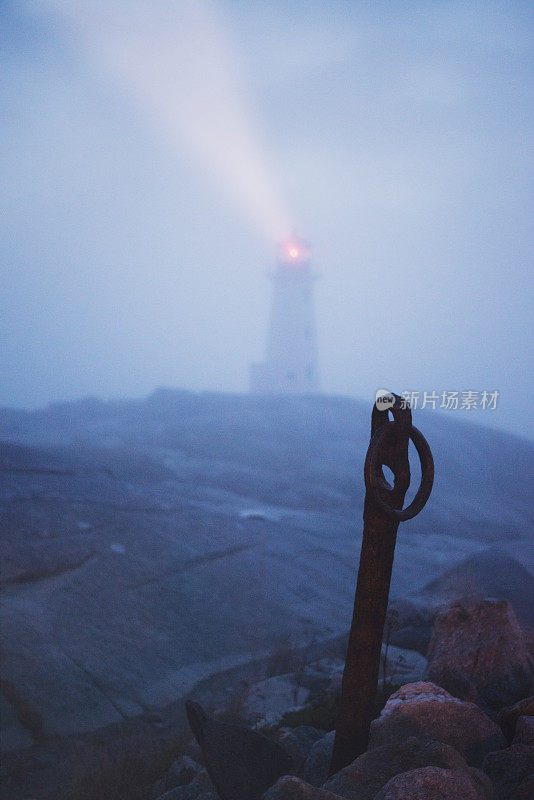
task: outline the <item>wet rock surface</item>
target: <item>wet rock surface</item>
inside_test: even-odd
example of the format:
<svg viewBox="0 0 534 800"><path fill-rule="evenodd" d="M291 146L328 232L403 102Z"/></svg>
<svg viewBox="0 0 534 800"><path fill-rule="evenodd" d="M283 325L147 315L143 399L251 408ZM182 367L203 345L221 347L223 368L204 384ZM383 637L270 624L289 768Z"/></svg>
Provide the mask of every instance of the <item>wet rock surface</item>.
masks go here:
<svg viewBox="0 0 534 800"><path fill-rule="evenodd" d="M251 686L274 676L297 674L284 660L294 650L316 648L306 661L345 655L328 644L345 635L350 618L361 535L363 487L357 480L369 435L367 405L337 398L265 399L158 391L145 401L64 403L37 412L0 411L0 541L3 551L0 610L2 629L2 746L9 754L2 777L11 797L57 800L61 769L67 774L82 763L80 752L97 750L134 729L147 743L155 736L166 742L184 728L183 700L189 696L222 707L244 679ZM391 645L424 654L441 589L430 600L420 594L429 580L484 552L493 541L503 548L495 563L513 557L532 569L530 493L509 475L532 472L533 446L490 431L429 417L423 425L439 465L441 480L424 515L410 522L410 535L398 539L391 601L405 598L400 629L392 634ZM313 694L324 680L335 682L335 675L321 670L297 685ZM515 587L502 585L497 596L518 600ZM450 444L461 440L468 445L468 456ZM411 662L397 676L412 681ZM50 757L55 763L37 764L40 757ZM410 655L417 669L424 662ZM480 471L481 459L492 469Z"/></svg>
<svg viewBox="0 0 534 800"><path fill-rule="evenodd" d="M327 638L345 630L351 609L360 538L364 488L356 479L368 441L368 408L359 402L334 398L263 399L235 396L205 395L160 390L145 401L63 403L37 412L0 411L0 460L2 469L0 535L4 555L2 608L5 651L2 674L42 716L45 735L80 733L129 718L182 697L197 681L246 660L276 652L282 641L304 642L318 636ZM425 429L440 464L442 480L424 517L411 521L409 540L398 540L392 598L419 591L430 578L470 554L480 553L492 540L506 546L506 532L513 523L512 551L526 562L530 537L527 490L509 482L509 473L530 471L534 458L531 445L473 427L457 429L471 447L470 459L459 460L449 444L461 435L449 420L438 423L430 414ZM394 645L423 648L429 622L426 612L412 608L411 619ZM26 738L14 723L4 746L18 746ZM493 473L481 475L471 456L480 452ZM484 513L490 498L492 513Z"/></svg>

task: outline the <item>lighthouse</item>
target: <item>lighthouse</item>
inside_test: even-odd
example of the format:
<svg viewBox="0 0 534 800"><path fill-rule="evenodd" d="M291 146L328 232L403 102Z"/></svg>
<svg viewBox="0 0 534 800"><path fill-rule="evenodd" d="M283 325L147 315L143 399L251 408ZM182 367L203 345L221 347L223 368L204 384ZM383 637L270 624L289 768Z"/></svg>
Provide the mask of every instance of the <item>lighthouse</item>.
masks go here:
<svg viewBox="0 0 534 800"><path fill-rule="evenodd" d="M311 250L306 243L296 238L280 243L276 269L271 275L272 283L272 296L265 362L251 365L250 388L252 394L313 394L319 391L316 332L313 298L313 286L315 277L310 268Z"/></svg>

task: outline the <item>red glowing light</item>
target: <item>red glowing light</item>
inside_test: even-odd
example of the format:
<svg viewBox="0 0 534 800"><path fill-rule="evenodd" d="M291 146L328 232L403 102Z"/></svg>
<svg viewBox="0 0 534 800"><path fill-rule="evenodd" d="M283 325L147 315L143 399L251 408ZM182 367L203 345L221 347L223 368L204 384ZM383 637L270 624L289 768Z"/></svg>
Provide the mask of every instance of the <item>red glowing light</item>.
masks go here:
<svg viewBox="0 0 534 800"><path fill-rule="evenodd" d="M291 272L302 271L307 271L310 257L310 252L309 247L305 241L295 236L293 236L279 242L278 257L278 261L281 269L291 270Z"/></svg>

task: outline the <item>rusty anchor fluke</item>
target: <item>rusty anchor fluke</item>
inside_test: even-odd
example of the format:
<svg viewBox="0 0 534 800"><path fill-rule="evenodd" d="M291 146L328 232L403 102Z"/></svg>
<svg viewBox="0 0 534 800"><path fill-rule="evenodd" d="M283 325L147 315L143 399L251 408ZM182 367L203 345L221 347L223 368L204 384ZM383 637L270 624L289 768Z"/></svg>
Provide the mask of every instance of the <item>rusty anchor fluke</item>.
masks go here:
<svg viewBox="0 0 534 800"><path fill-rule="evenodd" d="M293 760L281 745L257 732L240 725L219 721L208 715L197 702L186 701L186 711L190 726L201 749L208 774L222 800L259 800L267 789L275 783L281 776L292 772L294 767Z"/></svg>
<svg viewBox="0 0 534 800"><path fill-rule="evenodd" d="M364 466L365 494L363 535L353 614L342 684L342 696L329 775L334 774L366 751L378 684L381 648L388 601L397 530L400 521L411 519L421 511L430 496L434 477L434 466L431 450L423 434L412 425L411 410L407 402L397 395L391 395L391 407L381 410L374 404L371 423L371 439ZM421 484L413 500L407 508L402 508L410 482L408 447L410 439L415 445L421 464ZM383 466L389 467L394 476L393 487L385 480ZM389 420L389 411L394 420Z"/></svg>

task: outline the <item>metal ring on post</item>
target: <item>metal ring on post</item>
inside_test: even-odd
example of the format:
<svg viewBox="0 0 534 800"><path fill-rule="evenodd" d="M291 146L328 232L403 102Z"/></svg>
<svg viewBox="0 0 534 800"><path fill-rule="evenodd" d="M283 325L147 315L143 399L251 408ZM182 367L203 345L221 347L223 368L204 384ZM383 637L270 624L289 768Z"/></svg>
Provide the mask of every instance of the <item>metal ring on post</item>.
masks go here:
<svg viewBox="0 0 534 800"><path fill-rule="evenodd" d="M385 515L398 521L405 521L414 517L422 510L430 495L432 488L434 476L434 465L431 450L423 434L415 426L410 427L409 436L416 448L421 466L421 484L412 502L404 510L396 509L387 504L380 495L380 476L377 468L379 463L379 453L383 442L387 434L395 428L396 422L389 421L381 425L372 437L366 457L364 468L364 476L366 489L371 495L376 504Z"/></svg>

